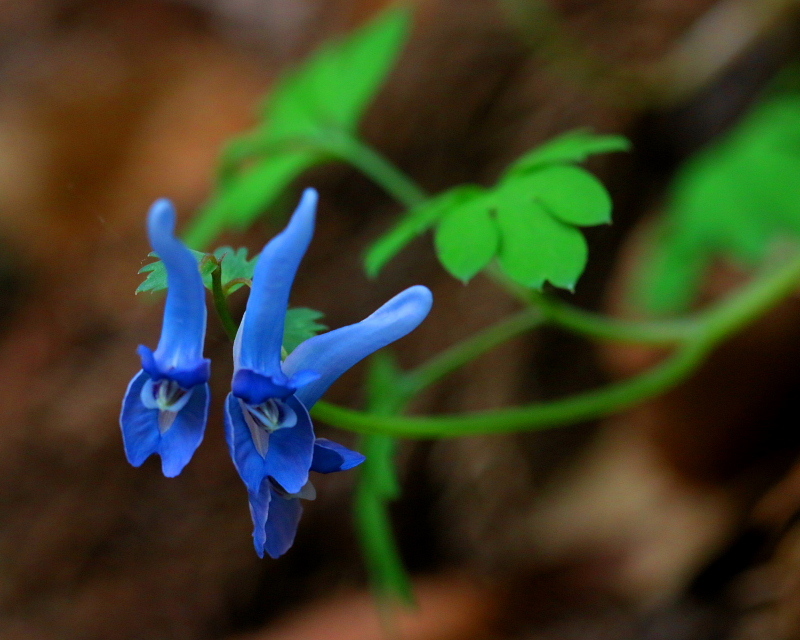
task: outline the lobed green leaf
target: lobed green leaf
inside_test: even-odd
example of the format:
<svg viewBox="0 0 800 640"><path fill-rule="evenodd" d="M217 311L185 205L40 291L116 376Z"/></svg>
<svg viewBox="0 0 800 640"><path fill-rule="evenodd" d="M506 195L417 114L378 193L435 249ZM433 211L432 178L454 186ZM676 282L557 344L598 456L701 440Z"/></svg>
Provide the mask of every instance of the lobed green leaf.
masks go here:
<svg viewBox="0 0 800 640"><path fill-rule="evenodd" d="M515 193L516 200L511 199L498 209L497 218L502 237L498 259L503 271L516 282L526 287L540 289L548 281L555 286L572 291L585 267L588 253L584 237L577 229L555 219L541 204Z"/></svg>
<svg viewBox="0 0 800 640"><path fill-rule="evenodd" d="M541 288L547 281L555 286L572 290L586 265L588 252L584 237L576 227L591 226L611 222L612 200L603 185L590 173L572 163L583 160L590 154L628 149L629 142L620 136L600 135L574 130L526 154L510 167L495 186L487 189L473 185L461 185L440 194L410 211L399 223L372 245L365 258L367 273L373 275L416 236L436 225L435 244L440 263L453 275L466 282L497 257L501 267L512 280L526 287Z"/></svg>
<svg viewBox="0 0 800 640"><path fill-rule="evenodd" d="M577 226L590 226L609 223L611 219L612 205L611 199L603 184L591 174L581 168L569 165L551 165L521 177L514 175L511 179L519 191L530 193L549 213L566 224Z"/></svg>
<svg viewBox="0 0 800 640"><path fill-rule="evenodd" d="M283 343L283 347L287 353L291 353L300 344L306 340L318 334L327 330L327 326L318 321L325 316L323 313L310 308L300 307L288 309L285 320Z"/></svg>
<svg viewBox="0 0 800 640"><path fill-rule="evenodd" d="M473 198L485 190L475 185L460 185L428 200L421 205L410 210L393 228L374 243L365 255L364 261L367 274L371 277L375 277L386 263L408 244L412 240L434 226L446 212Z"/></svg>
<svg viewBox="0 0 800 640"><path fill-rule="evenodd" d="M435 236L435 243L437 255L440 261L450 273L464 282L468 281L488 264L497 252L499 237L498 227L491 215L491 202L487 202L485 198L478 197L470 200L462 206L453 208L443 216L439 223Z"/></svg>
<svg viewBox="0 0 800 640"><path fill-rule="evenodd" d="M215 249L212 255L220 262L222 269L222 285L231 294L243 285L240 283L229 284L234 280L244 279L248 280L252 279L257 257L250 259L246 248L233 249L232 247L224 246ZM163 262L157 260L140 268L139 273L148 273L145 279L136 290L136 294L147 291L152 293L167 289L167 273ZM200 267L205 287L212 290L211 273L215 267L214 261L202 261L208 254L191 250ZM150 252L149 257L158 258L156 252Z"/></svg>

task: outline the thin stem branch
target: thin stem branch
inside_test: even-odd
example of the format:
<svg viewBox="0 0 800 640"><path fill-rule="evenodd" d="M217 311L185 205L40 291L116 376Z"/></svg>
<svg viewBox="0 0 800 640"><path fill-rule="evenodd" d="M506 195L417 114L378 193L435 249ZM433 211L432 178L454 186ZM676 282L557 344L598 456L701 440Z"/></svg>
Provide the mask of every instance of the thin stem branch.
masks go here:
<svg viewBox="0 0 800 640"><path fill-rule="evenodd" d="M509 279L495 265L486 270L488 275L500 286L524 304L533 306L540 311L546 321L578 334L600 340L634 344L665 345L672 345L683 342L693 336L698 331L698 320L694 317L686 317L668 320L647 321L643 320L620 320L582 309L563 301L552 295L520 286Z"/></svg>
<svg viewBox="0 0 800 640"><path fill-rule="evenodd" d="M348 163L358 169L382 187L396 199L408 208L412 208L426 201L429 196L410 178L382 155L356 137L342 131L330 131L313 139L313 145L326 151L335 157Z"/></svg>
<svg viewBox="0 0 800 640"><path fill-rule="evenodd" d="M234 342L238 330L237 325L232 316L227 302L227 298L222 283L222 264L218 264L211 273L212 283L212 293L216 312L229 339Z"/></svg>
<svg viewBox="0 0 800 640"><path fill-rule="evenodd" d="M355 497L357 530L378 604L384 607L386 627L394 628L394 604L414 605L412 585L404 567L392 530L389 504L400 496L400 488L395 465L396 442L393 438L377 434L367 434L361 439L360 448L366 455L366 460L361 467ZM371 357L367 379L368 405L370 411L377 415L399 415L404 410L404 402L397 383L398 370L390 356L384 352Z"/></svg>
<svg viewBox="0 0 800 640"><path fill-rule="evenodd" d="M684 347L660 365L637 377L594 390L561 399L514 408L487 411L451 416L407 417L384 417L345 408L324 402L317 402L312 411L315 418L337 427L363 433L381 433L398 437L439 438L538 430L567 425L607 416L662 392L677 383L703 359L704 351Z"/></svg>
<svg viewBox="0 0 800 640"><path fill-rule="evenodd" d="M522 407L481 412L457 416L414 417L377 416L320 402L312 409L315 417L335 426L364 433L377 433L405 437L449 437L548 428L603 417L660 394L677 384L698 367L715 346L765 312L796 288L800 279L800 255L782 267L755 280L735 294L700 316L695 334L682 343L672 355L659 365L633 378L558 400L536 403Z"/></svg>
<svg viewBox="0 0 800 640"><path fill-rule="evenodd" d="M597 339L624 343L658 345L668 345L683 342L697 333L698 323L695 318L687 317L673 320L655 321L632 321L616 319L581 309L538 291L528 291L529 301L542 313L546 320L578 334Z"/></svg>
<svg viewBox="0 0 800 640"><path fill-rule="evenodd" d="M416 368L407 372L400 378L404 397L410 399L428 387L487 351L541 324L543 320L542 314L536 309L530 307L496 323L438 354Z"/></svg>

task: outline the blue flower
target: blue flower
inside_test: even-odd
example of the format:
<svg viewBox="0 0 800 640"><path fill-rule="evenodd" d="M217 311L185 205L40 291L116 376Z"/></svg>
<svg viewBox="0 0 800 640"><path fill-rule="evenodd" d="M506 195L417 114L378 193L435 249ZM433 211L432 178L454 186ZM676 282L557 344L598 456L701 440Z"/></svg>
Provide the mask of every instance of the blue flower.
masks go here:
<svg viewBox="0 0 800 640"><path fill-rule="evenodd" d="M427 316L433 297L426 287L414 286L399 294L361 322L310 338L300 345L282 362L282 341L289 296L294 277L313 235L317 194L308 188L285 230L270 241L262 251L255 269L250 297L234 346L234 376L225 411L226 436L234 463L249 492L256 550L261 557L265 551L275 558L291 546L301 510L297 499L310 495L308 484L310 470L326 473L350 468L362 462L364 457L337 444L316 438L308 411L339 376L366 356L409 333Z"/></svg>
<svg viewBox="0 0 800 640"><path fill-rule="evenodd" d="M300 499L315 499L316 492L311 482L307 482L299 493L289 494L271 478L266 477L257 493L249 493L251 515L254 525L254 544L260 558L265 552L273 558L277 558L284 554L292 545L302 511ZM329 473L350 469L362 463L366 459L362 454L352 451L339 444L323 438L316 438L310 471Z"/></svg>
<svg viewBox="0 0 800 640"><path fill-rule="evenodd" d="M161 337L155 352L140 344L138 350L143 368L132 380L124 397L120 419L126 456L131 465L138 467L153 453L160 454L164 476L176 477L189 461L203 438L208 413L210 362L202 356L206 325L205 291L197 262L189 249L175 237L175 209L167 199L160 199L154 203L149 212L147 225L150 244L166 267L168 286Z"/></svg>

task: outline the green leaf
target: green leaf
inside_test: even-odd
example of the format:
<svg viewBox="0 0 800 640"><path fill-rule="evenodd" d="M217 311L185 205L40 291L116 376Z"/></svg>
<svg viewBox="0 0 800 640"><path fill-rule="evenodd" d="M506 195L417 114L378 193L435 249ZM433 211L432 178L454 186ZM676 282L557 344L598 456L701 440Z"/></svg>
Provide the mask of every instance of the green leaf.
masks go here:
<svg viewBox="0 0 800 640"><path fill-rule="evenodd" d="M143 292L155 292L167 289L167 274L165 266L161 260L157 259L156 261L145 265L138 271L139 274L146 273L147 275L145 279L136 289L135 294ZM199 263L206 254L204 253L192 250L192 254ZM147 257L158 258L158 256L155 252L150 252ZM210 273L211 269L207 267L207 273Z"/></svg>
<svg viewBox="0 0 800 640"><path fill-rule="evenodd" d="M251 131L228 143L220 161L220 180L212 197L197 215L186 236L187 243L194 247L205 247L223 230L229 228L244 229L271 207L282 192L303 172L330 159L330 155L314 142L330 132L354 132L364 113L392 67L408 34L411 13L403 7L386 11L348 37L323 45L300 66L283 75L264 102L261 122Z"/></svg>
<svg viewBox="0 0 800 640"><path fill-rule="evenodd" d="M222 284L227 293L232 293L244 285L239 282L229 286L230 281L241 279L252 280L253 275L258 256L248 259L248 250L244 248L235 249L227 245L214 250L213 254L220 262L222 269ZM212 290L211 273L213 267L200 270L208 272L204 277L204 283L208 289Z"/></svg>
<svg viewBox="0 0 800 640"><path fill-rule="evenodd" d="M389 504L400 496L400 487L395 464L397 441L392 437L374 434L362 437L360 448L367 460L361 465L355 497L356 524L371 582L379 597L391 603L396 602L410 606L414 603L411 582L405 570L393 532ZM394 415L401 412L403 403L398 392L402 387L400 373L391 354L383 350L370 358L367 380L368 406L371 412L380 415Z"/></svg>
<svg viewBox="0 0 800 640"><path fill-rule="evenodd" d="M540 289L546 281L558 287L573 290L586 265L588 251L584 237L577 229L561 222L550 215L539 203L520 198L518 193L497 209L497 220L502 236L499 253L499 262L504 272L516 282L527 287Z"/></svg>
<svg viewBox="0 0 800 640"><path fill-rule="evenodd" d="M508 169L495 186L487 189L474 185L460 185L440 194L412 210L393 228L376 242L366 254L365 263L368 274L373 276L395 255L415 237L438 224L435 239L438 257L445 268L457 278L467 281L487 265L499 250L500 264L508 276L523 286L542 287L546 281L558 287L573 289L588 260L586 242L577 227L608 223L611 219L612 202L604 186L590 173L569 163L581 161L591 154L628 149L629 142L620 136L597 135L581 130L567 133L523 156Z"/></svg>
<svg viewBox="0 0 800 640"><path fill-rule="evenodd" d="M583 162L589 155L629 150L631 145L629 140L622 136L614 135L595 134L585 129L576 129L563 134L524 154L509 168L509 172L519 172L524 173L550 164Z"/></svg>
<svg viewBox="0 0 800 640"><path fill-rule="evenodd" d="M446 191L441 194L410 210L394 227L375 242L366 253L364 260L367 273L370 277L375 277L387 262L416 237L434 226L445 213L455 207L474 198L484 192L482 188L475 185L462 185Z"/></svg>
<svg viewBox="0 0 800 640"><path fill-rule="evenodd" d="M651 250L646 272L638 274L635 280L638 299L649 310L659 312L689 308L697 288L708 265L708 256L696 251L691 243L680 247L676 245L671 246L669 251L659 250Z"/></svg>
<svg viewBox="0 0 800 640"><path fill-rule="evenodd" d="M465 283L485 267L494 256L497 250L499 237L498 228L490 213L490 204L481 198L476 198L448 212L440 221L435 236L435 244L438 257L443 266L453 275Z"/></svg>
<svg viewBox="0 0 800 640"><path fill-rule="evenodd" d="M654 237L654 242L641 267L636 294L639 302L653 313L675 313L686 310L695 299L706 268L715 260L721 258L752 268L765 259L773 244L783 239L800 240L800 191L797 186L800 169L800 95L779 95L763 100L730 132L714 144L699 153L682 167L674 182L668 208Z"/></svg>
<svg viewBox="0 0 800 640"><path fill-rule="evenodd" d="M225 246L215 249L212 255L218 259L222 266L222 284L231 294L243 285L239 283L228 286L231 281L237 279L252 279L257 257L248 260L248 250L244 248L234 249L230 247ZM155 292L167 289L167 274L163 262L157 260L146 265L140 269L139 273L147 273L145 280L137 287L136 294L147 291ZM208 254L192 250L192 253L200 266L204 284L208 289L212 290L211 274L216 264L212 261L203 262L203 258ZM150 252L149 257L158 258L156 252Z"/></svg>
<svg viewBox="0 0 800 640"><path fill-rule="evenodd" d="M306 340L328 329L327 326L318 322L324 315L323 313L309 308L299 307L289 309L286 315L283 340L283 347L287 353L291 353L297 346Z"/></svg>
<svg viewBox="0 0 800 640"><path fill-rule="evenodd" d="M554 216L565 223L577 226L591 226L611 222L612 201L604 186L593 175L578 167L567 165L553 165L541 169L521 178L515 178L519 183L518 189L525 189Z"/></svg>
<svg viewBox="0 0 800 640"><path fill-rule="evenodd" d="M272 140L317 134L318 130L333 127L350 131L355 130L364 112L392 67L407 37L410 23L410 11L402 7L396 7L386 11L347 38L324 45L301 67L284 75L264 104L263 111L267 127L264 135Z"/></svg>

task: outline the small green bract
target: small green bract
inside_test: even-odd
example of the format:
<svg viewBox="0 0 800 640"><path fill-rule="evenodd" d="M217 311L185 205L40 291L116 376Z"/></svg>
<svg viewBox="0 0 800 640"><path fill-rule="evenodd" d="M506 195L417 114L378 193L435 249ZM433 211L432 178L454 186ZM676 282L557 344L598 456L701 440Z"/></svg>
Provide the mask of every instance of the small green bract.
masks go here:
<svg viewBox="0 0 800 640"><path fill-rule="evenodd" d="M323 313L313 309L302 307L288 309L285 320L283 342L283 347L286 352L290 353L300 344L306 340L322 332L327 331L328 327L318 321L325 316Z"/></svg>
<svg viewBox="0 0 800 640"><path fill-rule="evenodd" d="M241 287L243 283L231 283L231 281L240 279L251 280L257 258L248 259L248 250L244 248L233 249L227 245L214 250L212 254L222 265L222 284L227 293L232 293ZM167 288L167 277L163 262L158 260L142 267L138 273L147 273L146 277L136 290L137 294L143 292L156 292ZM191 250L201 267L201 272L205 286L210 290L212 289L211 274L215 266L213 261L202 261L207 254ZM153 252L148 255L157 259L157 254Z"/></svg>
<svg viewBox="0 0 800 640"><path fill-rule="evenodd" d="M289 309L286 315L283 342L283 347L287 353L291 353L298 345L311 337L327 330L327 326L318 321L325 316L322 312L303 307ZM231 281L240 280L252 280L257 257L249 258L247 248L234 249L224 246L218 248L211 254L219 260L222 266L222 285L230 294L245 284ZM138 273L147 273L146 279L137 287L136 293L161 291L167 288L166 270L162 261L158 260L144 266ZM214 263L210 261L203 262L206 253L191 251L195 258L201 266L201 272L205 286L211 291L211 272L214 268ZM149 253L150 257L157 257L156 253Z"/></svg>

